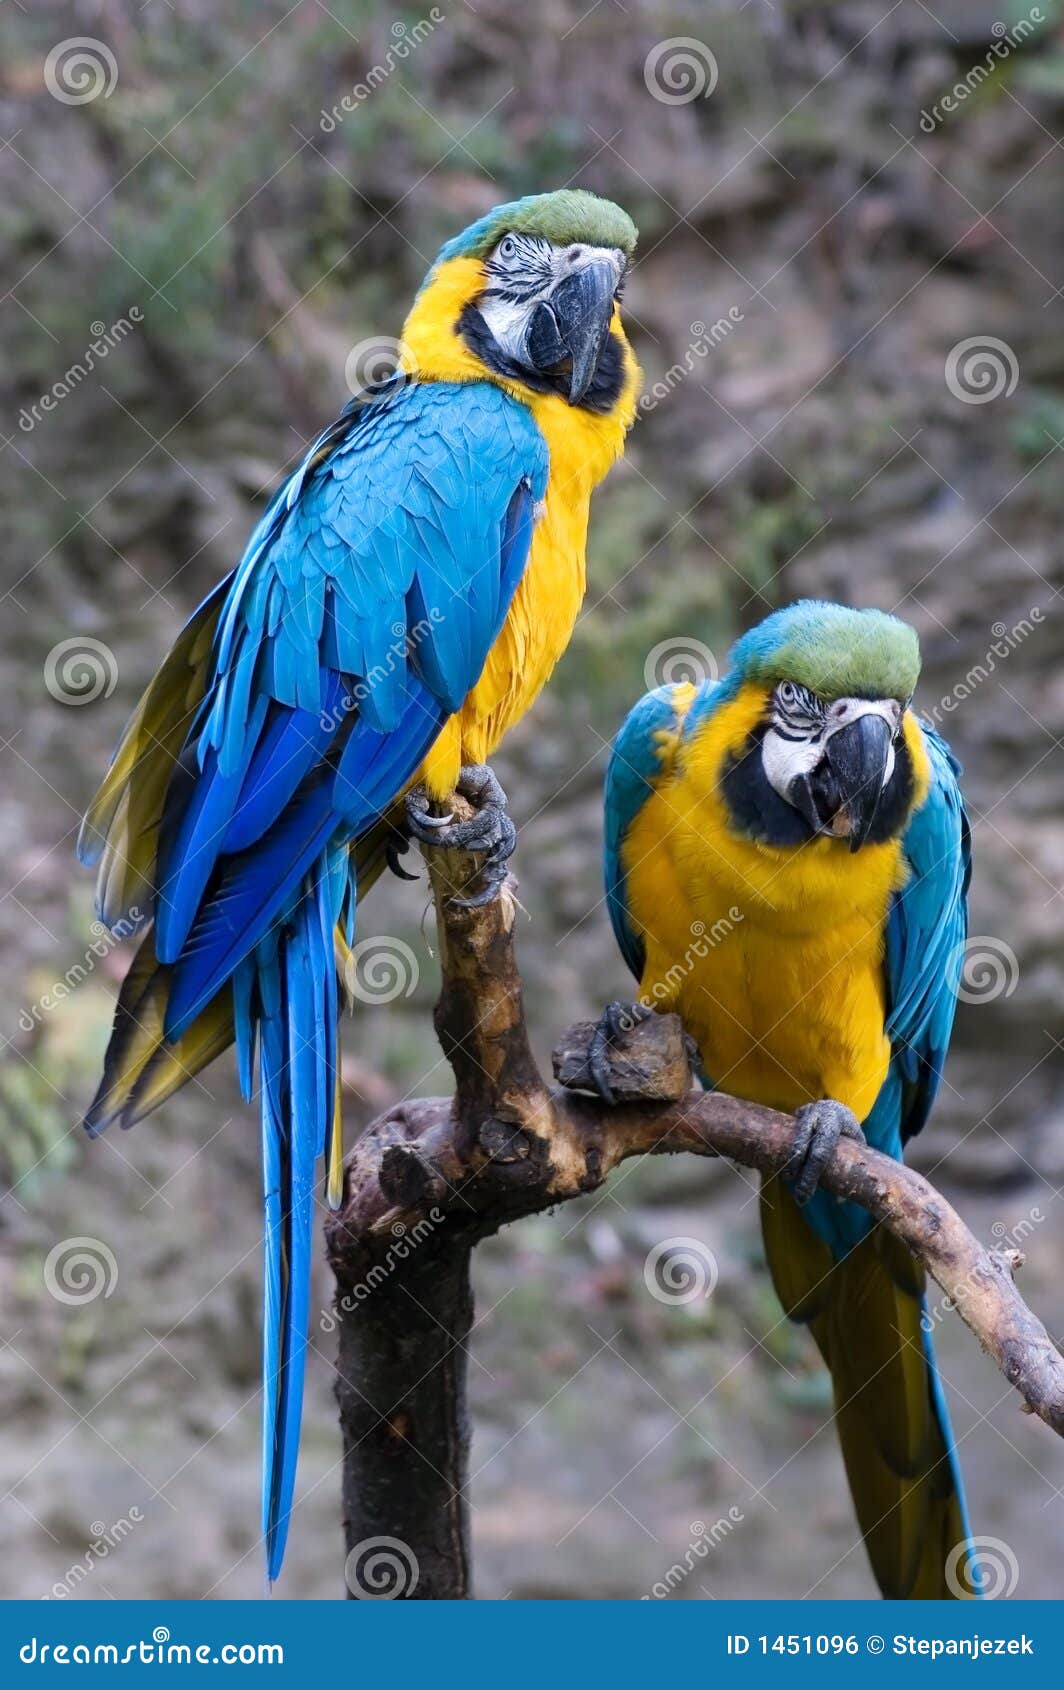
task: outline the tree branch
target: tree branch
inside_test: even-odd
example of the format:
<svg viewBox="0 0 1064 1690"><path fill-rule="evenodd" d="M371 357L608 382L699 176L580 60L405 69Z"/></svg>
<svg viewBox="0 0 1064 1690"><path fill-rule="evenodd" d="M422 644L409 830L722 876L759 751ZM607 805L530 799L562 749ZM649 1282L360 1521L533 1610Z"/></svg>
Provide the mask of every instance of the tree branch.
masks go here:
<svg viewBox="0 0 1064 1690"><path fill-rule="evenodd" d="M768 1175L779 1171L791 1154L793 1119L724 1094L694 1092L679 1018L656 1014L630 1028L611 1056L611 1084L620 1102L612 1108L574 1088L586 1085L591 1022L569 1029L553 1054L558 1087L546 1086L529 1047L513 938L515 884L509 880L494 903L469 910L455 901L477 884L478 860L466 852L433 849L426 853L437 913L443 985L434 1023L457 1082L454 1099L409 1100L370 1125L348 1159L345 1206L328 1225L328 1251L338 1281L340 1403L345 1442L344 1505L348 1551L381 1534L409 1545L420 1570L416 1586L403 1593L420 1598L469 1595L468 1529L464 1497L469 1439L465 1346L473 1317L468 1272L472 1246L505 1224L597 1189L617 1165L634 1155L685 1153L729 1158ZM923 1176L864 1145L842 1138L823 1175L823 1187L864 1207L921 1261L1031 1411L1064 1436L1064 1359L1012 1283L1020 1252L983 1248L950 1205Z"/></svg>

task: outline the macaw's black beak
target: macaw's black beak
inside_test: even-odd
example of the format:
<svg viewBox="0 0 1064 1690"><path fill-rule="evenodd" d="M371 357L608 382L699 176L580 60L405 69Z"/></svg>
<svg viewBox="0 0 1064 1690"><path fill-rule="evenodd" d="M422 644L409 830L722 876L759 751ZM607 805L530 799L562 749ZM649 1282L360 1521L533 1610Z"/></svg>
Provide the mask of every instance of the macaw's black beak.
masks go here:
<svg viewBox="0 0 1064 1690"><path fill-rule="evenodd" d="M852 853L867 841L877 812L887 772L893 736L888 722L879 714L862 715L828 738L823 760L811 775L797 777L790 788L790 801L801 812L814 832L847 839Z"/></svg>
<svg viewBox="0 0 1064 1690"><path fill-rule="evenodd" d="M568 359L568 403L578 405L590 387L609 333L618 278L613 264L600 260L592 262L564 277L552 293L549 304L537 307L529 339L529 352L536 367L545 371Z"/></svg>

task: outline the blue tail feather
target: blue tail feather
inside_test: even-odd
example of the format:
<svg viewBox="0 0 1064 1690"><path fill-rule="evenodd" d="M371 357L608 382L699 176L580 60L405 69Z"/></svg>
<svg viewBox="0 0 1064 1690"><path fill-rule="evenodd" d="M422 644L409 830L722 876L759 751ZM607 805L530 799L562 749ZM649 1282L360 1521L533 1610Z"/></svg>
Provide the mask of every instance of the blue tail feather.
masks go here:
<svg viewBox="0 0 1064 1690"><path fill-rule="evenodd" d="M260 1042L264 1219L263 1437L263 1528L269 1579L277 1577L283 1558L293 1500L304 1384L312 1254L313 1191L317 1158L322 1154L331 1119L336 1071L336 985L332 938L347 874L342 852L325 852L273 936L258 947L254 959L253 1017L237 1016L238 1044L252 1043L257 1020ZM250 1063L249 1052L241 1050L241 1066Z"/></svg>

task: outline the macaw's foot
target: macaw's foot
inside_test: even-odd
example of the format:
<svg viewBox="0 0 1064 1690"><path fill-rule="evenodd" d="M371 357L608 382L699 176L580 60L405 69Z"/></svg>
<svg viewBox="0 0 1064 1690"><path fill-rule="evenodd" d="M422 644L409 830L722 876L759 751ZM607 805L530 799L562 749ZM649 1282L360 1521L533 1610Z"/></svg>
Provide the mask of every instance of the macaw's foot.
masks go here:
<svg viewBox="0 0 1064 1690"><path fill-rule="evenodd" d="M425 792L417 788L406 796L407 824L412 835L426 845L461 849L483 855L479 889L468 898L453 900L459 908L473 908L489 903L496 897L507 876L507 864L516 844L516 828L508 813L506 795L488 765L473 764L461 768L455 792L474 806L476 813L466 820L456 821L452 815L435 816L429 813L429 801Z"/></svg>
<svg viewBox="0 0 1064 1690"><path fill-rule="evenodd" d="M606 1104L615 1105L616 1098L612 1088L610 1053L626 1033L655 1012L647 1005L640 1002L615 1001L606 1006L597 1024L588 1048L588 1072L596 1090Z"/></svg>
<svg viewBox="0 0 1064 1690"><path fill-rule="evenodd" d="M848 1107L830 1098L804 1104L795 1111L796 1134L791 1154L780 1175L792 1188L796 1202L801 1206L810 1200L818 1187L823 1170L831 1158L842 1135L865 1143L863 1131L856 1117Z"/></svg>

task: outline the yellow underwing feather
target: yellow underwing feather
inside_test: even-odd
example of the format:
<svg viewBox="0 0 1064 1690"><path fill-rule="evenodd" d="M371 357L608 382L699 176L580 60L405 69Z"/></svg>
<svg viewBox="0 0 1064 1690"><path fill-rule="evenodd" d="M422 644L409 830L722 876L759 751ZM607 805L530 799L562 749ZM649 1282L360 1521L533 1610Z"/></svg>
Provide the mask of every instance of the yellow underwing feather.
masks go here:
<svg viewBox="0 0 1064 1690"><path fill-rule="evenodd" d="M153 873L165 797L173 769L206 686L213 637L221 605L221 593L216 591L190 619L142 696L122 736L111 765L83 820L78 849L83 862L99 861L96 902L100 918L112 926L138 902L145 907L153 891Z"/></svg>
<svg viewBox="0 0 1064 1690"><path fill-rule="evenodd" d="M327 1155L326 1198L329 1208L335 1212L341 1208L343 1200L343 1146L341 1077L337 1064L333 1112L328 1136Z"/></svg>
<svg viewBox="0 0 1064 1690"><path fill-rule="evenodd" d="M143 939L121 988L100 1087L86 1118L86 1125L95 1135L116 1119L126 1128L145 1116L229 1046L234 1035L230 990L212 1000L178 1043L170 1045L163 1041L163 1027L171 970L156 963L152 933L148 933Z"/></svg>
<svg viewBox="0 0 1064 1690"><path fill-rule="evenodd" d="M128 1128L151 1113L231 1045L235 1036L230 993L220 993L202 1013L180 1040L172 1044L158 1043L131 1091L129 1101L121 1119L121 1127Z"/></svg>

